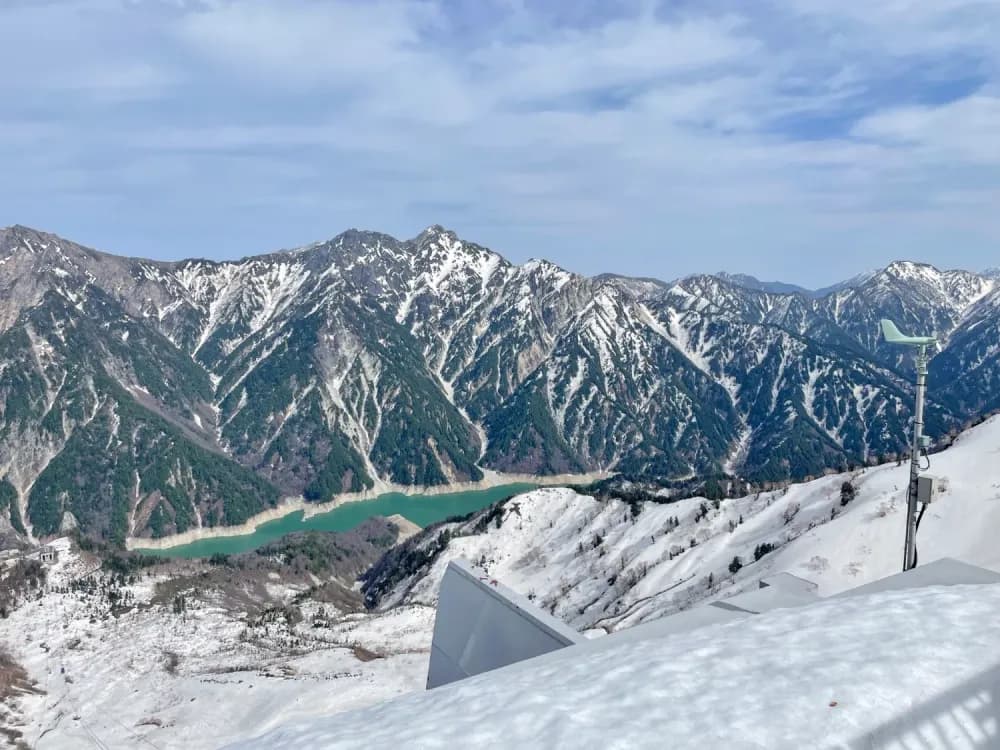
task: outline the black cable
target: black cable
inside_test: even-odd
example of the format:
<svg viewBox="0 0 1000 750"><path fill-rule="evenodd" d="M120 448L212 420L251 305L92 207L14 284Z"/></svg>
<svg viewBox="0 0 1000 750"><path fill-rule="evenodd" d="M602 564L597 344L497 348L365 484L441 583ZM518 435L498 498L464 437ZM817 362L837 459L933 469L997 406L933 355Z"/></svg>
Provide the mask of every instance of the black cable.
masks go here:
<svg viewBox="0 0 1000 750"><path fill-rule="evenodd" d="M916 521L914 532L914 567L916 567L918 563L918 554L916 540L917 530L918 532L921 520L927 507L927 503L922 505ZM925 471L929 469L931 464L929 453L925 449L923 452L923 456L926 461L926 466L922 467L922 470Z"/></svg>
<svg viewBox="0 0 1000 750"><path fill-rule="evenodd" d="M916 536L922 518L928 506L926 503L921 506L921 510L918 514L914 531L914 552L913 567L916 567L918 563L918 548L916 542Z"/></svg>

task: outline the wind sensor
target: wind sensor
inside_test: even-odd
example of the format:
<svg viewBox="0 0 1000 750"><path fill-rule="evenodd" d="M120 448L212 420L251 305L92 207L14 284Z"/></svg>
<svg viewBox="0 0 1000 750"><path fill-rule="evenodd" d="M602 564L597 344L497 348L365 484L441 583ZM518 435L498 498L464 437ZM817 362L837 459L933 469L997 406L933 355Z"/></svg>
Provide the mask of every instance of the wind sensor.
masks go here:
<svg viewBox="0 0 1000 750"><path fill-rule="evenodd" d="M934 481L932 477L921 475L920 457L922 451L928 447L930 439L923 436L923 417L928 360L928 348L937 345L937 339L932 336L904 336L890 319L882 319L881 328L886 343L911 346L916 348L916 397L909 483L907 497L906 529L903 570L908 570L916 566L917 559L916 548L916 536L919 520L917 513L918 504L922 502L924 510L933 497Z"/></svg>

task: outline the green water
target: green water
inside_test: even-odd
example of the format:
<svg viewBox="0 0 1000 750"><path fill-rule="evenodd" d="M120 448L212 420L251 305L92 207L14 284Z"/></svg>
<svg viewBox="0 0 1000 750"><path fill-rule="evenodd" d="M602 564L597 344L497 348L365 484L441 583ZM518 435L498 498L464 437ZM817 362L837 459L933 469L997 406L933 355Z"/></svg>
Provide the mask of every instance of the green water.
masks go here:
<svg viewBox="0 0 1000 750"><path fill-rule="evenodd" d="M534 489L537 485L520 483L479 490L437 495L405 495L397 493L384 494L373 499L346 503L330 511L303 520L304 512L298 511L258 526L253 534L205 539L160 550L137 549L145 554L166 557L193 558L210 556L217 553L234 554L250 551L292 532L311 530L332 531L348 531L374 516L401 515L421 527L458 515L463 515L486 507L502 499Z"/></svg>

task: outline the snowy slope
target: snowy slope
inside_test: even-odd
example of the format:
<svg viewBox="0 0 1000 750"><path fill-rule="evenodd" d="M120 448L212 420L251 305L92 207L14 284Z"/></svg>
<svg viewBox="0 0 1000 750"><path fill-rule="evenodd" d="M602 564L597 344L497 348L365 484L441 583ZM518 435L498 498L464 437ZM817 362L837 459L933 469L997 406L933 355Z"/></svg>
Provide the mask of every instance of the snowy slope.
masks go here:
<svg viewBox="0 0 1000 750"><path fill-rule="evenodd" d="M668 504L642 503L634 511L622 501L599 501L567 489L540 489L509 501L497 520L478 515L470 521L445 525L407 543L431 552L437 549L444 531L452 538L432 562L401 579L368 581L369 597L385 608L401 602L434 603L439 581L449 560L461 556L486 568L493 575L579 629L598 628L613 630L673 613L700 601L722 598L757 586L757 581L773 572L787 571L819 583L821 595L829 595L897 572L901 564L907 466L891 463L718 503L695 497ZM921 562L949 556L1000 571L1000 547L995 540L1000 524L1000 416L961 434L952 448L932 456L931 472L940 477L942 490L923 520L917 541ZM856 498L845 506L841 504L841 487L846 480L856 486ZM777 548L755 562L755 550L766 543ZM744 566L733 576L728 567L737 556Z"/></svg>
<svg viewBox="0 0 1000 750"><path fill-rule="evenodd" d="M567 489L539 489L464 523L445 524L413 539L406 548L414 559L444 543L444 552L382 592L379 612L337 615L331 628L313 628L318 604L303 603L304 622L290 628L279 622L245 636L247 621L209 597L190 602L184 619L152 600L155 579L143 579L128 588L139 606L115 619L103 602L64 591L63 587L95 567L60 541L61 554L43 599L22 606L0 623L0 638L46 695L22 699L25 736L41 748L77 748L95 736L112 747L151 743L161 748L212 747L262 734L278 727L368 706L423 687L438 583L447 560L464 557L593 637L756 587L759 578L784 570L819 582L821 595L829 595L899 571L902 537L902 492L907 468L891 464L715 504L699 498L632 508L620 501L599 501ZM924 518L919 537L922 562L946 555L1000 570L1000 548L994 543L1000 517L1000 420L999 416L961 435L953 447L932 457L932 469L948 487ZM737 660L712 657L729 654L710 640L652 648L658 654L697 654L698 669L681 660L692 680L713 674L712 682L678 682L667 658L652 671L664 686L659 701L691 700L670 690L728 689ZM822 643L841 648L840 624L825 633L807 630L831 612L820 607L819 614L791 613L777 631L752 631L746 642ZM945 610L953 592L932 600L887 605L883 613L899 639L926 632L967 632L946 611L926 615L947 618L905 628L899 623L903 609ZM830 695L819 696L824 713L830 699L846 705L881 678L889 685L893 670L832 692L839 674L830 673ZM784 664L736 639L732 648L771 671L756 687L772 685ZM691 727L717 726L698 719L701 703L688 702L689 710L656 718L665 728L689 715ZM836 611L845 629L874 627L861 612ZM858 728L888 717L879 697L869 714L855 715ZM845 507L839 503L843 481L853 481L858 495ZM765 542L779 547L753 563L754 550ZM704 705L714 711L733 696L726 691ZM275 582L275 595L290 599L300 592ZM356 645L383 657L365 662L352 649ZM829 658L832 665L862 654L837 651ZM621 675L641 685L622 655ZM735 555L745 564L734 576L728 570ZM948 679L961 680L963 662L958 661ZM169 671L170 653L178 655L177 668ZM752 711L774 709L771 703L751 706ZM364 726L348 716L345 728ZM973 651L983 643L965 639ZM594 702L609 703L595 692ZM982 622L997 622L996 612ZM785 700L782 692L767 700Z"/></svg>
<svg viewBox="0 0 1000 750"><path fill-rule="evenodd" d="M329 720L289 725L242 747L528 747L695 747L778 748L824 747L877 748L975 748L1000 746L1000 728L993 707L1000 697L1000 586L895 593L820 603L803 609L773 612L733 625L716 626L656 642L628 642L579 659L566 652ZM901 553L903 493L909 467L889 464L720 503L694 498L670 504L645 503L637 513L620 501L601 502L565 489L541 489L509 501L501 513L439 528L414 542L431 551L445 531L453 535L433 564L399 583L384 597L383 605L435 602L437 584L448 560L463 556L594 637L750 588L768 574L786 570L817 582L825 597L899 571ZM942 479L942 492L925 516L918 538L922 562L946 556L1000 570L1000 461L1000 416L961 434L951 449L933 456L931 471ZM854 484L857 496L845 506L840 503L843 482ZM766 542L778 547L754 563L754 549ZM746 564L733 576L728 567L737 555Z"/></svg>
<svg viewBox="0 0 1000 750"><path fill-rule="evenodd" d="M712 626L671 637L657 637L591 649L583 644L431 691L352 713L283 728L251 742L232 745L241 748L583 748L854 748L995 748L1000 740L995 704L1000 696L1000 585L921 589L824 602L802 608L773 611L736 623Z"/></svg>
<svg viewBox="0 0 1000 750"><path fill-rule="evenodd" d="M433 612L425 607L403 607L380 616L342 615L332 604L303 603L304 621L293 628L280 620L256 627L248 624L248 617L212 598L188 596L185 615L174 614L169 603L154 601L154 585L164 577L144 578L122 590L134 597L135 609L116 616L102 597L66 590L73 581L95 576L108 580L94 569L97 562L70 549L67 538L55 541L60 561L49 569L49 589L39 600L24 604L0 622L0 641L26 670L43 694L25 696L11 709L22 717L16 727L32 748L72 750L83 747L211 748L241 737L252 737L290 720L302 720L373 704L423 687ZM290 601L300 590L274 582L271 594ZM315 628L312 623L321 605L330 621L329 627Z"/></svg>

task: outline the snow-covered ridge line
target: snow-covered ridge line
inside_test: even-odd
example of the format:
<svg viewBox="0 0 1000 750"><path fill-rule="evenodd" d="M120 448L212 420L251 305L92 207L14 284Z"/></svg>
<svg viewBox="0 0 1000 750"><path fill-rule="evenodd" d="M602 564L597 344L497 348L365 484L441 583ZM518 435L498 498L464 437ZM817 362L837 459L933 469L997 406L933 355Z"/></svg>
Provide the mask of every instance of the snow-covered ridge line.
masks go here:
<svg viewBox="0 0 1000 750"><path fill-rule="evenodd" d="M15 278L16 299L0 301L0 327L45 304L58 329L61 315L95 329L96 350L112 351L136 377L148 404L213 439L217 451L278 488L280 495L317 498L382 482L417 486L477 479L483 470L532 475L609 469L669 479L730 470L752 481L783 481L892 456L904 446L909 407L906 355L879 343L876 322L889 310L908 331L925 324L950 333L948 349L932 363L930 405L935 437L999 407L987 385L1000 371L1000 326L993 325L1000 292L992 291L962 317L958 310L996 285L982 277L899 263L824 301L743 288L714 277L696 277L661 286L610 278L588 279L539 260L513 266L499 255L433 225L412 241L356 230L304 249L232 261L159 263L102 255L60 239L21 231L0 239L0 252L27 242L36 253L14 252L0 271L0 289ZM205 506L179 516L166 507L154 517L159 535L185 530L197 515L219 521ZM50 343L67 345L43 375L58 383L60 369L79 365L69 337L56 333ZM0 387L25 388L10 366L0 374ZM9 445L32 444L34 436L19 433ZM51 413L73 408L60 394ZM136 534L153 531L140 517ZM194 417L218 416L199 428Z"/></svg>
<svg viewBox="0 0 1000 750"><path fill-rule="evenodd" d="M374 597L385 608L402 602L435 604L438 584L450 559L463 558L484 566L495 577L578 629L616 630L668 615L702 601L711 601L756 588L759 579L784 571L816 582L825 597L898 572L902 546L904 497L909 467L895 462L719 502L695 497L668 503L643 502L634 507L619 500L598 501L566 489L540 489L509 500L497 526L488 510L468 521L444 526L451 539L439 553L437 535L428 535L421 543L426 552L435 552L432 564L414 571ZM921 562L948 556L1000 572L1000 547L994 543L1000 522L1000 415L960 435L953 447L932 456L931 472L940 477L940 497L928 510L917 539ZM731 566L736 557L741 563L734 573ZM849 483L853 496L845 495L844 485Z"/></svg>

